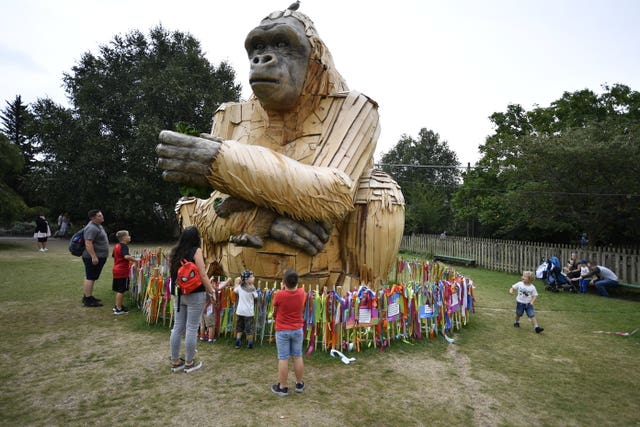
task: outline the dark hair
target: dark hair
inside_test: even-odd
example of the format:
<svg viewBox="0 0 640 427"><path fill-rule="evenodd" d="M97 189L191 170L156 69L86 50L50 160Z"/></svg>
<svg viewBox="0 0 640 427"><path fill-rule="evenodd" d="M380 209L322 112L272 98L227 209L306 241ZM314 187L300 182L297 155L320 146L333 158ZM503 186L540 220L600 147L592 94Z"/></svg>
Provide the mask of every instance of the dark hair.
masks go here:
<svg viewBox="0 0 640 427"><path fill-rule="evenodd" d="M199 248L201 244L199 232L195 226L191 226L184 229L180 236L176 246L173 247L170 253L170 268L171 276L173 277L177 276L177 272L180 265L180 261L184 258L190 258L193 254L195 248Z"/></svg>
<svg viewBox="0 0 640 427"><path fill-rule="evenodd" d="M296 271L292 269L289 269L285 271L283 280L286 287L290 289L292 289L296 287L298 283L299 277Z"/></svg>
<svg viewBox="0 0 640 427"><path fill-rule="evenodd" d="M88 211L88 218L91 219L95 217L99 212L102 212L98 209L92 209Z"/></svg>

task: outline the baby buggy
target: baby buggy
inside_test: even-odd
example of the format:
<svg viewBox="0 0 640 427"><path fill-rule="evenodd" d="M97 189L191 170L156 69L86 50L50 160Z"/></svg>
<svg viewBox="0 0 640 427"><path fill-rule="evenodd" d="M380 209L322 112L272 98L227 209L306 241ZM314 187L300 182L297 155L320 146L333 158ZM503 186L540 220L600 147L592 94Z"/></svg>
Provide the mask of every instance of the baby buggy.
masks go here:
<svg viewBox="0 0 640 427"><path fill-rule="evenodd" d="M578 290L576 283L572 282L567 276L562 273L562 268L559 259L555 256L548 259L538 266L536 273L536 277L544 280L545 284L545 290L549 291L558 292L562 291L577 292Z"/></svg>

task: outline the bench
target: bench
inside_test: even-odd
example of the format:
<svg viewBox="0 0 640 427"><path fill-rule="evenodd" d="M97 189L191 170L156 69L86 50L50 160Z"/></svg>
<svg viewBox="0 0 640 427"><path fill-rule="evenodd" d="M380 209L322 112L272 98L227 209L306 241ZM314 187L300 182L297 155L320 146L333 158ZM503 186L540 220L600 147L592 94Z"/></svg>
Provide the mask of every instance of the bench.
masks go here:
<svg viewBox="0 0 640 427"><path fill-rule="evenodd" d="M440 254L433 254L434 261L440 261L457 264L463 264L466 266L475 266L476 260L468 258L451 256Z"/></svg>

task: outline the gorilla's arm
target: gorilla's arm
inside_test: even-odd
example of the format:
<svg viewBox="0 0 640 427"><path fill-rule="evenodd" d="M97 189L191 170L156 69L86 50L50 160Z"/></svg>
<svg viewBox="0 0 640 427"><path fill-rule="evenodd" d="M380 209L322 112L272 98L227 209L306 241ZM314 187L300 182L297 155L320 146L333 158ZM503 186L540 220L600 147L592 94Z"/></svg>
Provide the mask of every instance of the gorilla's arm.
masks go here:
<svg viewBox="0 0 640 427"><path fill-rule="evenodd" d="M218 138L201 138L170 131L162 131L160 135L160 142L156 150L159 156L158 166L165 170L162 175L167 181L206 186L211 185L206 177L211 174L211 166L220 149L222 140ZM262 208L262 217L270 219L269 224L265 224L264 235L244 234L233 236L230 242L243 246L261 247L263 243L263 238L268 236L279 242L301 249L309 255L314 255L322 250L329 238L333 227L328 221L320 220L298 221L286 215L267 214ZM223 219L235 213L252 209L256 207L254 202L235 197L228 197L215 207L216 214Z"/></svg>
<svg viewBox="0 0 640 427"><path fill-rule="evenodd" d="M159 134L160 144L155 148L158 155L158 166L164 170L163 177L166 181L207 187L211 186L205 177L210 173L211 164L217 153L223 140L203 134L206 138L191 136L181 133L164 130Z"/></svg>

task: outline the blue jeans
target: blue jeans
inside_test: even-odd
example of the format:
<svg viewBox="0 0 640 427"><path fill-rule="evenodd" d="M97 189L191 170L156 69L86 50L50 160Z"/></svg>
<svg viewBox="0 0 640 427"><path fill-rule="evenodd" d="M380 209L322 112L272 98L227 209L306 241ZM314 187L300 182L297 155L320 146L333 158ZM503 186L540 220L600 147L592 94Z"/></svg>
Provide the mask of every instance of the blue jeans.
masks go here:
<svg viewBox="0 0 640 427"><path fill-rule="evenodd" d="M596 290L597 289L601 296L608 297L609 295L606 289L606 287L611 286L615 286L619 285L619 282L614 280L606 279L601 279L595 281Z"/></svg>
<svg viewBox="0 0 640 427"><path fill-rule="evenodd" d="M580 293L585 293L587 292L587 288L589 281L589 279L580 279L579 281Z"/></svg>
<svg viewBox="0 0 640 427"><path fill-rule="evenodd" d="M182 334L186 331L185 338L185 361L191 361L194 359L196 347L199 324L205 303L205 292L196 292L189 294L180 296L180 310L178 311L177 297L174 297L174 323L170 338L170 345L171 357L174 361L179 358Z"/></svg>
<svg viewBox="0 0 640 427"><path fill-rule="evenodd" d="M530 318L535 317L535 311L533 305L516 302L516 314L519 318L520 317L526 312L528 317Z"/></svg>
<svg viewBox="0 0 640 427"><path fill-rule="evenodd" d="M295 330L276 331L276 341L278 357L279 360L285 360L291 357L301 357L302 355L303 332L302 328Z"/></svg>

